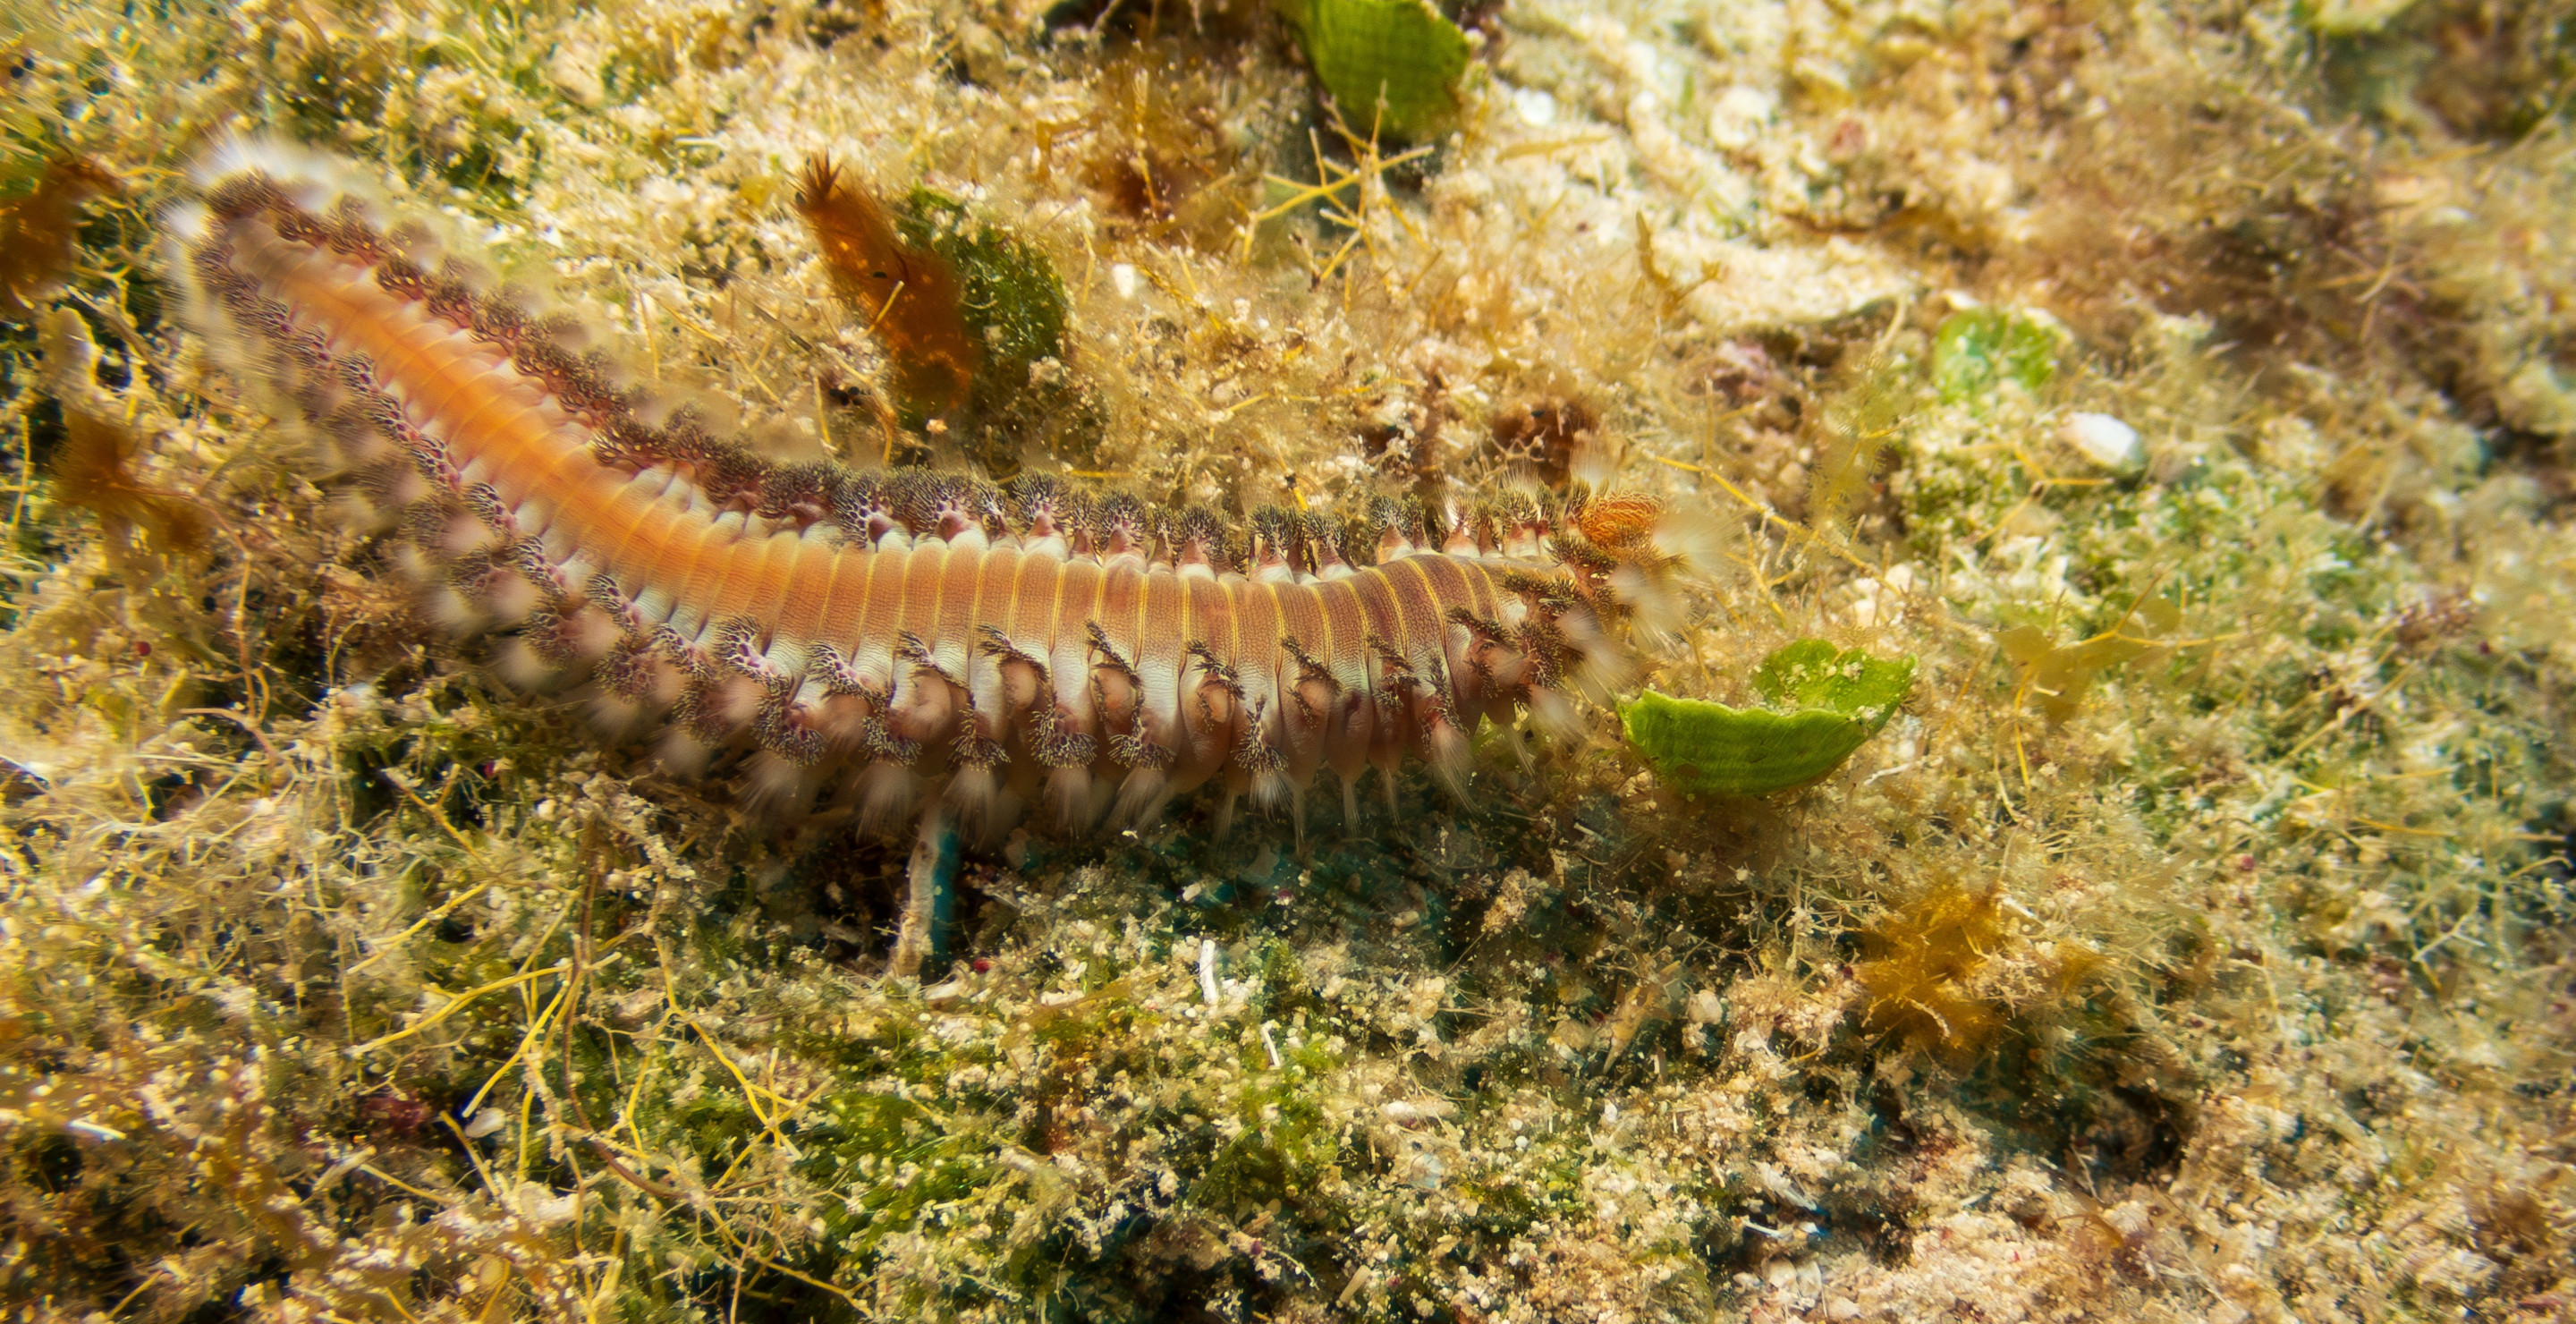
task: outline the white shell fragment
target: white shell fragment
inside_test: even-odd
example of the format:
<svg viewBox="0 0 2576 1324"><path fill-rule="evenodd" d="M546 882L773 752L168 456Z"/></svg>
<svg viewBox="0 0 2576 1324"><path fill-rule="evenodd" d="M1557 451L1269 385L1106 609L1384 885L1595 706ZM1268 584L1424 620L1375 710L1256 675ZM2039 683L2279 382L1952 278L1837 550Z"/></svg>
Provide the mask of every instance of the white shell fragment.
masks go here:
<svg viewBox="0 0 2576 1324"><path fill-rule="evenodd" d="M2061 425L2060 434L2065 443L2101 468L2117 473L2132 473L2142 468L2146 458L2143 443L2137 430L2116 417L2100 413L2078 412L2069 415Z"/></svg>

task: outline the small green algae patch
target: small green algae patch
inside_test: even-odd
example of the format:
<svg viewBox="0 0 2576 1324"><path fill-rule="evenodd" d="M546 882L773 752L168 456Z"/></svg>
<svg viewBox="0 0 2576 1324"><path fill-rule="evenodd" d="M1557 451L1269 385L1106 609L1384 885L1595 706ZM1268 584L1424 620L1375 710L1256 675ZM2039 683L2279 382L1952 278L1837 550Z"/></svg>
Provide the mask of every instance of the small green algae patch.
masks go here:
<svg viewBox="0 0 2576 1324"><path fill-rule="evenodd" d="M1704 794L1761 795L1807 785L1827 775L1884 726L1911 689L1916 659L1881 660L1858 649L1838 652L1829 642L1811 637L1771 653L1754 672L1754 686L1775 709L1739 709L1713 702L1675 698L1650 690L1619 709L1625 735L1664 780L1682 790Z"/></svg>
<svg viewBox="0 0 2576 1324"><path fill-rule="evenodd" d="M2044 320L2005 310L1980 308L1957 312L1941 322L1932 340L1931 379L1945 403L1962 403L1982 398L2009 381L2036 395L2055 377L2062 332Z"/></svg>
<svg viewBox="0 0 2576 1324"><path fill-rule="evenodd" d="M1278 0L1277 11L1297 29L1300 45L1323 88L1341 104L1343 116L1353 130L1407 140L1424 138L1443 129L1456 110L1455 86L1467 62L1470 47L1463 31L1422 0Z"/></svg>
<svg viewBox="0 0 2576 1324"><path fill-rule="evenodd" d="M1061 280L1047 256L1001 227L970 222L964 203L929 188L914 188L898 228L905 243L932 250L956 267L963 287L962 310L968 326L988 341L989 369L997 378L1024 387L1029 364L1061 354L1069 306Z"/></svg>
<svg viewBox="0 0 2576 1324"><path fill-rule="evenodd" d="M1023 450L1033 447L1080 455L1096 442L1102 423L1063 371L1069 304L1062 280L1049 256L1007 229L971 220L963 202L926 187L914 188L895 224L904 243L934 252L954 268L960 287L960 312L969 335L981 341L983 355L958 420L965 449L994 472L1005 475L1017 470Z"/></svg>

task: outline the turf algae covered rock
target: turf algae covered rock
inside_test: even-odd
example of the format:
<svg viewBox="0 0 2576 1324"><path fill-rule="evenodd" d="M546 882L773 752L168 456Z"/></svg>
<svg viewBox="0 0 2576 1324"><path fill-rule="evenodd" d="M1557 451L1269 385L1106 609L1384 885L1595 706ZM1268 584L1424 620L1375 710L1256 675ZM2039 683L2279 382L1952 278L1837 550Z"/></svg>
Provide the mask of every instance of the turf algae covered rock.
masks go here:
<svg viewBox="0 0 2576 1324"><path fill-rule="evenodd" d="M2576 1007L2576 746L2575 223L2564 3L2146 0L2126 6L1540 0L1367 10L1428 36L1427 129L1259 0L1113 5L900 0L166 4L0 0L0 197L29 253L0 244L0 786L0 1315L162 1324L199 1320L1357 1324L2553 1320L2576 1298ZM429 371L565 472L595 459L535 439L615 430L636 470L601 500L675 520L630 533L671 571L649 605L566 568L573 509L527 498L525 463L428 444ZM1063 606L1020 566L1157 554L1192 545L1158 606L1157 653L1079 628L1041 656L980 603ZM851 251L935 255L956 278L951 317L855 298L793 198L821 154L872 191ZM1023 707L1040 677L1067 699L1144 692L1188 742L1114 724L1059 804L1040 789L1082 746ZM1693 777L1787 746L1826 790L1695 798L1622 741L1610 697L1648 744L1696 740ZM1217 784L1289 785L1249 732L1282 713L1371 734L1302 804ZM931 629L834 656L744 625L790 608L822 620L900 589ZM519 689L615 606L622 679L675 718L637 728L582 684ZM1385 590L1256 674L1236 662L1282 635L1207 605L1343 593L1359 577ZM1210 784L1091 834L1048 825L1165 754ZM293 193L231 192L221 234L186 227L253 141ZM302 322L321 293L424 334L365 346ZM469 638L438 612L470 586L531 614ZM805 801L814 709L855 749ZM958 828L923 841L862 830L870 803ZM1511 575L1441 577L1491 535ZM899 537L920 581L857 569ZM1852 692L1912 657L1910 690ZM1464 743L1457 692L1490 700Z"/></svg>

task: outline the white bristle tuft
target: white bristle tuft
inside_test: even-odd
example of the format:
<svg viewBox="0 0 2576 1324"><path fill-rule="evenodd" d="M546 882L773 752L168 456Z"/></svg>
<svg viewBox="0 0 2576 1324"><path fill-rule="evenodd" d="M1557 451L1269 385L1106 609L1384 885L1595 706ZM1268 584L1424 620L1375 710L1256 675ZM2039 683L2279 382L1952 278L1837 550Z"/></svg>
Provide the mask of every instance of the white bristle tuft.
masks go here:
<svg viewBox="0 0 2576 1324"><path fill-rule="evenodd" d="M1632 637L1642 644L1658 643L1669 637L1683 623L1685 604L1677 586L1666 573L1636 564L1623 564L1611 572L1606 581L1611 592L1631 609L1630 622Z"/></svg>
<svg viewBox="0 0 2576 1324"><path fill-rule="evenodd" d="M756 720L766 697L766 691L759 681L749 676L735 675L712 687L705 701L709 719L729 730L738 730Z"/></svg>
<svg viewBox="0 0 2576 1324"><path fill-rule="evenodd" d="M381 532L393 526L400 507L360 488L352 486L335 490L328 497L325 508L328 516L338 527L362 534Z"/></svg>
<svg viewBox="0 0 2576 1324"><path fill-rule="evenodd" d="M1121 829L1140 828L1150 823L1159 813L1170 796L1170 778L1162 769L1135 768L1120 782L1110 816L1111 826Z"/></svg>
<svg viewBox="0 0 2576 1324"><path fill-rule="evenodd" d="M1694 505L1673 505L1664 510L1649 535L1649 547L1672 563L1677 572L1701 579L1714 574L1730 548L1739 538L1739 530L1704 506Z"/></svg>
<svg viewBox="0 0 2576 1324"><path fill-rule="evenodd" d="M1063 831L1077 834L1087 831L1097 819L1098 805L1094 785L1096 779L1086 766L1057 767L1049 773L1045 795L1053 819Z"/></svg>
<svg viewBox="0 0 2576 1324"><path fill-rule="evenodd" d="M1467 736L1452 723L1440 722L1426 733L1423 752L1433 777L1453 799L1462 804L1467 802L1466 778L1472 766L1472 751Z"/></svg>
<svg viewBox="0 0 2576 1324"><path fill-rule="evenodd" d="M1578 711L1567 696L1550 689L1534 688L1529 695L1529 711L1540 733L1553 742L1570 743L1580 740L1583 731Z"/></svg>
<svg viewBox="0 0 2576 1324"><path fill-rule="evenodd" d="M493 664L507 685L522 692L537 692L551 687L562 680L562 668L540 655L527 640L515 637L508 640L494 653Z"/></svg>
<svg viewBox="0 0 2576 1324"><path fill-rule="evenodd" d="M872 762L859 778L860 821L863 831L873 834L885 832L908 821L921 784L919 776L903 765L881 759Z"/></svg>
<svg viewBox="0 0 2576 1324"><path fill-rule="evenodd" d="M750 760L742 775L742 803L746 811L763 818L782 819L801 817L812 803L820 780L815 770L763 749Z"/></svg>
<svg viewBox="0 0 2576 1324"><path fill-rule="evenodd" d="M583 662L593 662L607 655L623 635L618 623L598 606L585 604L566 621L560 637L574 659Z"/></svg>
<svg viewBox="0 0 2576 1324"><path fill-rule="evenodd" d="M647 712L646 705L602 690L588 697L585 714L595 730L610 741L622 741L635 735L646 720Z"/></svg>
<svg viewBox="0 0 2576 1324"><path fill-rule="evenodd" d="M381 200L374 180L355 171L341 160L286 140L255 135L227 134L215 140L190 168L190 179L201 189L211 189L227 180L252 173L265 174L284 188L298 205L317 212L341 196L355 196L371 202Z"/></svg>
<svg viewBox="0 0 2576 1324"><path fill-rule="evenodd" d="M497 573L489 577L485 598L485 611L492 622L501 625L515 625L524 621L543 601L536 586L519 574Z"/></svg>
<svg viewBox="0 0 2576 1324"><path fill-rule="evenodd" d="M674 726L665 730L657 743L655 753L658 760L671 775L684 778L695 778L703 774L714 748L682 727Z"/></svg>
<svg viewBox="0 0 2576 1324"><path fill-rule="evenodd" d="M949 778L943 797L946 805L955 812L961 834L971 840L979 839L989 834L1000 798L1000 786L991 768L971 765L960 768Z"/></svg>
<svg viewBox="0 0 2576 1324"><path fill-rule="evenodd" d="M452 586L438 584L423 594L422 611L437 626L452 635L460 637L476 633L486 625L486 619L479 605L465 594Z"/></svg>

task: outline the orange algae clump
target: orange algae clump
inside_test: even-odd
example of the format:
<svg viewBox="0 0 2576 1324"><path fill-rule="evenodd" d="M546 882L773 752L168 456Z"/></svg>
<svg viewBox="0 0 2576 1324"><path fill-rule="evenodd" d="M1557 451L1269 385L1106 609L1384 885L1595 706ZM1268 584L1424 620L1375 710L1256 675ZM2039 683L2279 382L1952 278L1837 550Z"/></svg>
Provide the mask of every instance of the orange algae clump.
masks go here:
<svg viewBox="0 0 2576 1324"><path fill-rule="evenodd" d="M1870 995L1865 1024L1871 1032L1898 1035L1916 1047L1936 1049L1952 1056L1980 1052L2002 1026L1998 1007L1978 991L1979 978L2004 937L1998 894L1973 892L1954 885L1942 885L1880 921L1865 934L1864 946L1873 958L1855 965L1855 975Z"/></svg>
<svg viewBox="0 0 2576 1324"><path fill-rule="evenodd" d="M72 261L81 204L94 197L121 192L119 180L104 167L87 157L61 157L48 164L29 194L0 204L0 320L26 321Z"/></svg>
<svg viewBox="0 0 2576 1324"><path fill-rule="evenodd" d="M1628 493L1612 493L1587 501L1575 515L1575 523L1588 540L1604 547L1627 548L1643 541L1650 536L1666 513L1663 503L1653 498Z"/></svg>
<svg viewBox="0 0 2576 1324"><path fill-rule="evenodd" d="M97 516L113 550L121 556L129 552L134 531L139 527L156 547L166 551L195 549L204 543L210 520L205 510L185 494L141 483L130 468L139 444L129 427L67 401L64 407L65 437L51 467L54 500L90 511Z"/></svg>
<svg viewBox="0 0 2576 1324"><path fill-rule="evenodd" d="M2053 951L2036 949L2012 932L2003 914L2008 905L2000 887L1978 890L1942 882L1876 922L1861 935L1866 958L1852 969L1868 996L1864 1025L1870 1033L1894 1037L1960 1066L1980 1057L2011 1027L2082 996L2104 979L2104 959L2082 944L2062 944Z"/></svg>
<svg viewBox="0 0 2576 1324"><path fill-rule="evenodd" d="M961 283L953 267L937 253L904 245L880 204L862 189L848 183L826 155L809 158L795 205L814 233L837 293L866 318L898 370L897 388L907 404L934 414L964 402L980 362L977 344L966 328L961 307Z"/></svg>

